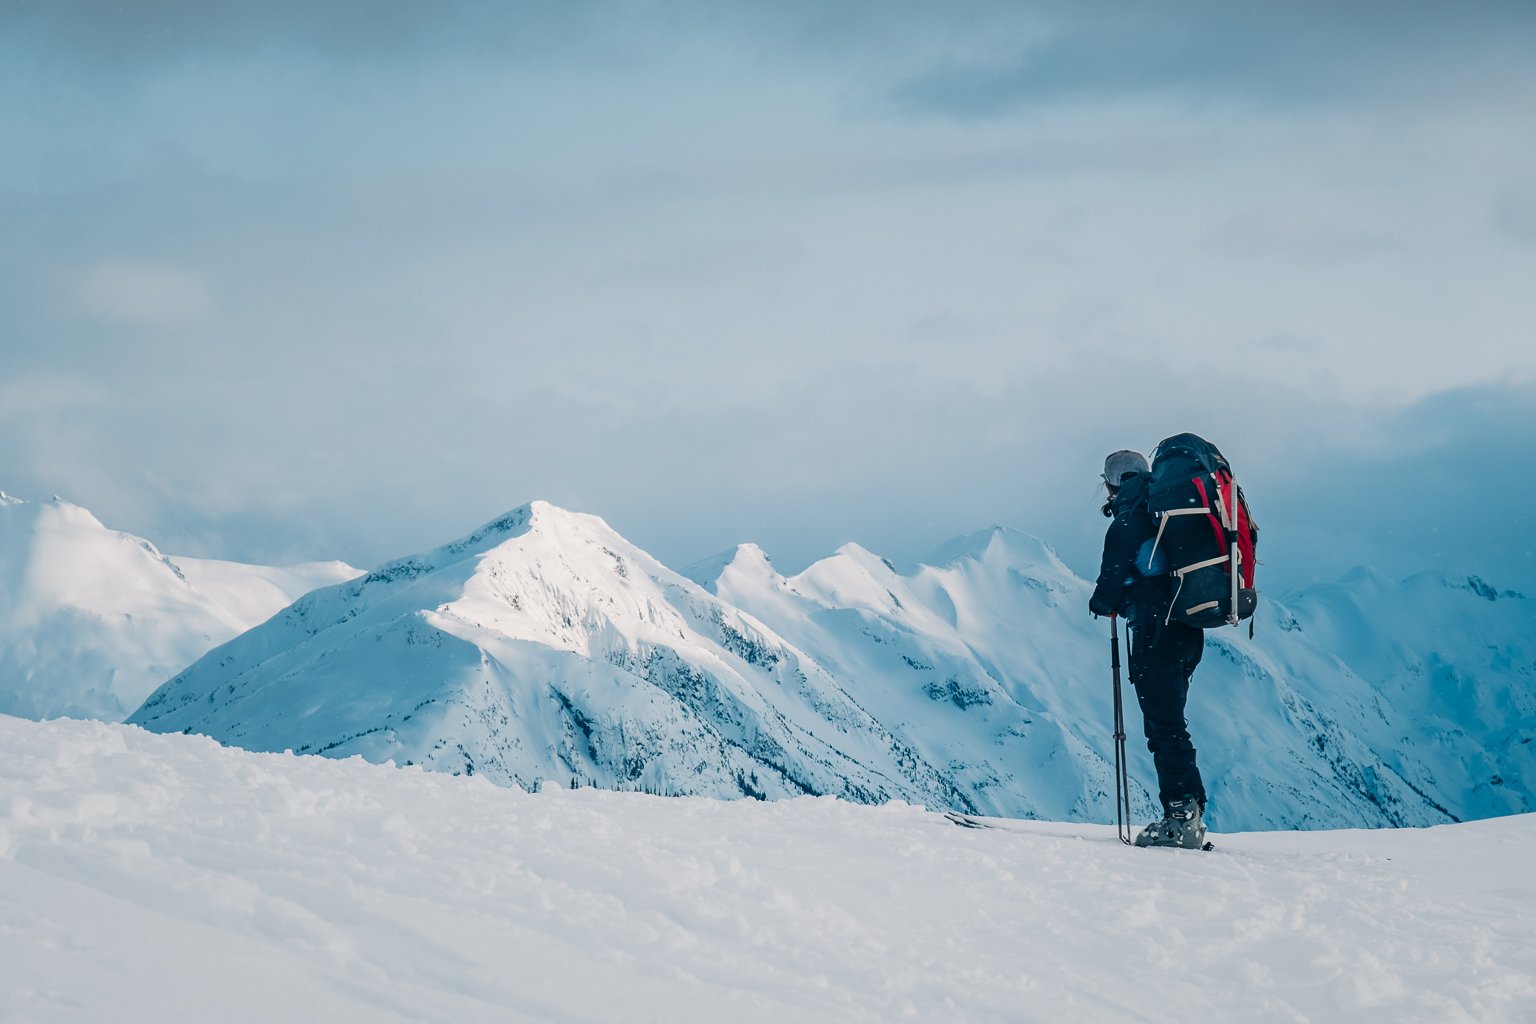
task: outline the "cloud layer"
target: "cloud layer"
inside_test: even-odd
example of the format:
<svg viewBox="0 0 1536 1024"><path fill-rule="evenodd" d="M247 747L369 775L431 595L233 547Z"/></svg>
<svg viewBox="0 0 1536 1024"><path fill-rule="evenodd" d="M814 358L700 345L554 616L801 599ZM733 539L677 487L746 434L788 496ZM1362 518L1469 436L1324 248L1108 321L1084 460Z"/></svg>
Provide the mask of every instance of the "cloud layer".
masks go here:
<svg viewBox="0 0 1536 1024"><path fill-rule="evenodd" d="M1276 577L1292 583L1369 560L1408 570L1454 557L1493 570L1510 564L1493 538L1446 541L1440 517L1520 516L1530 501L1517 486L1464 506L1454 486L1418 494L1419 459L1493 470L1489 432L1528 438L1536 248L1531 241L1533 21L1519 5L1289 5L1284 13L1194 4L1149 16L1135 5L775 5L772 13L701 4L151 4L104 12L67 2L8 9L0 41L0 130L14 143L0 167L1 487L25 494L67 493L122 527L230 558L341 556L363 564L434 544L533 496L589 509L674 563L753 538L791 567L852 538L905 560L950 534L1002 520L1045 535L1087 572L1097 543L1094 480L1103 452L1196 428L1239 457L1270 531ZM1341 473L1372 483L1353 540L1328 527L1307 541L1318 482ZM1376 504L1396 509L1392 530L1369 525Z"/></svg>

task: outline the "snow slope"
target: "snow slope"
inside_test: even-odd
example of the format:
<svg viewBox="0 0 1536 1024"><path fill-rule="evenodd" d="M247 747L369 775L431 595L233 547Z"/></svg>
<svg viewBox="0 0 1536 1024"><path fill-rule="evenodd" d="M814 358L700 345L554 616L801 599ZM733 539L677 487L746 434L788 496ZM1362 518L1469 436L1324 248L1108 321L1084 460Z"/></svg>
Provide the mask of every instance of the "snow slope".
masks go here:
<svg viewBox="0 0 1536 1024"><path fill-rule="evenodd" d="M839 678L857 701L928 759L947 766L958 787L985 813L1054 819L1099 818L1111 805L1110 749L1094 733L1109 734L1108 650L1085 613L1087 589L1042 542L1017 531L994 529L947 545L944 568L922 567L915 576L903 576L887 561L852 543L790 580L777 575L762 550L744 545L707 586L721 597L764 622ZM1151 813L1152 797L1138 787L1137 813Z"/></svg>
<svg viewBox="0 0 1536 1024"><path fill-rule="evenodd" d="M339 562L321 562L282 568L169 557L141 538L109 529L85 509L60 499L32 504L0 494L0 712L39 719L64 715L119 720L142 702L152 690L210 648L254 626L308 590L355 576L359 571Z"/></svg>
<svg viewBox="0 0 1536 1024"><path fill-rule="evenodd" d="M249 749L348 754L472 773L533 790L544 780L707 797L831 794L869 803L890 798L1010 817L1102 821L1113 818L1108 625L1085 614L1089 589L1037 538L999 527L954 541L909 574L855 544L787 579L751 544L688 571L697 584L668 570L596 519L535 502L439 550L386 565L361 580L314 593L254 631L210 653L158 691L131 719L156 731L197 731ZM1536 622L1529 599L1465 577L1425 576L1398 583L1367 574L1261 606L1256 639L1234 629L1211 632L1188 712L1211 799L1207 820L1218 829L1424 825L1531 810L1536 730ZM1153 815L1152 772L1128 685L1134 817Z"/></svg>
<svg viewBox="0 0 1536 1024"><path fill-rule="evenodd" d="M117 724L0 718L0 1020L29 1022L360 1020L382 1022L890 1022L1142 1021L1167 1017L1212 1021L1529 1022L1536 995L1536 886L1528 867L1536 815L1425 829L1218 835L1215 853L1127 850L1106 826L1014 822L993 830L962 830L911 805L860 806L825 798L774 802L674 799L590 790L527 793L474 778L226 748L200 737L160 736Z"/></svg>

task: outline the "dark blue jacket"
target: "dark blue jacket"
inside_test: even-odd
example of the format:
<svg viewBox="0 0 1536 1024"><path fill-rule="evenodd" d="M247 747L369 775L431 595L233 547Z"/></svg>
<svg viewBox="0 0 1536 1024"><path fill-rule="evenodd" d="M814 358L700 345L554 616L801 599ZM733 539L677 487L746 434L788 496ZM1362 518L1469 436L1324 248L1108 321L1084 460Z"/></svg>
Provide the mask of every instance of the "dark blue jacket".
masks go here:
<svg viewBox="0 0 1536 1024"><path fill-rule="evenodd" d="M1165 609L1171 598L1165 572L1152 572L1142 560L1148 557L1156 531L1156 522L1148 509L1149 476L1140 473L1125 478L1108 506L1112 520L1106 532L1101 568L1089 606L1092 613L1098 615L1120 614L1135 622L1139 618L1138 609Z"/></svg>

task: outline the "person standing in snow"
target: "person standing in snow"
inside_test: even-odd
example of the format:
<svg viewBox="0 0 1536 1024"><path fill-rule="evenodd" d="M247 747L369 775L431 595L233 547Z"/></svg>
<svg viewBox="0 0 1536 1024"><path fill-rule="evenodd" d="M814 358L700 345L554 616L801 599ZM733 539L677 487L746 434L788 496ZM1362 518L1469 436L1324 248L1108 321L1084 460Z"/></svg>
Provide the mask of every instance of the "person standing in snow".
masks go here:
<svg viewBox="0 0 1536 1024"><path fill-rule="evenodd" d="M1112 520L1106 533L1101 569L1088 607L1097 616L1120 616L1126 620L1129 646L1129 674L1143 717L1148 746L1154 759L1164 817L1149 824L1136 838L1136 846L1173 846L1197 849L1204 843L1206 794L1196 762L1196 751L1188 732L1185 711L1190 679L1204 652L1203 630L1167 618L1173 595L1167 567L1147 564L1155 549L1156 523L1148 508L1150 469L1147 459L1137 451L1121 450L1107 456L1103 476L1108 494L1102 513Z"/></svg>

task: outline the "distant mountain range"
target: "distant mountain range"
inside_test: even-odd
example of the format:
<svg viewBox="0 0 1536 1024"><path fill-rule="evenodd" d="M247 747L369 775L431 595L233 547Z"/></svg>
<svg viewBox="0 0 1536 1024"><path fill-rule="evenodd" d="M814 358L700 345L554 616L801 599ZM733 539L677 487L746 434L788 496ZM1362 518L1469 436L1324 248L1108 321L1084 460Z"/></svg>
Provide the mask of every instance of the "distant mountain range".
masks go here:
<svg viewBox="0 0 1536 1024"><path fill-rule="evenodd" d="M0 713L30 718L70 717L121 720L168 678L209 649L251 628L310 590L356 576L360 571L337 561L278 568L164 555L147 540L106 528L88 510L57 498L46 502L28 502L0 493Z"/></svg>
<svg viewBox="0 0 1536 1024"><path fill-rule="evenodd" d="M997 815L1104 821L1112 818L1108 627L1085 612L1089 589L1037 538L999 527L957 540L907 574L854 544L788 578L751 544L676 574L597 519L536 501L444 546L309 593L266 622L211 650L157 690L129 720L152 730L200 732L240 747L416 764L533 789L549 783L725 797L829 794L867 803L895 799ZM1255 640L1236 630L1211 631L1188 711L1218 830L1427 824L1529 810L1536 717L1536 616L1531 599L1471 577L1433 573L1395 582L1362 570L1341 582L1262 602ZM1151 814L1151 764L1138 737L1132 739L1136 816ZM1127 691L1133 735L1140 720Z"/></svg>

